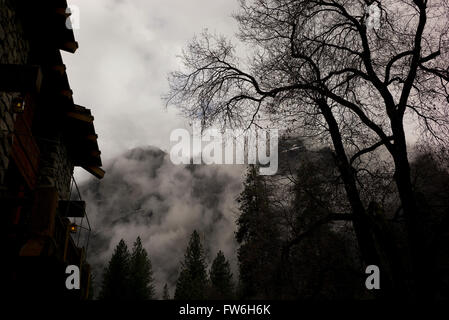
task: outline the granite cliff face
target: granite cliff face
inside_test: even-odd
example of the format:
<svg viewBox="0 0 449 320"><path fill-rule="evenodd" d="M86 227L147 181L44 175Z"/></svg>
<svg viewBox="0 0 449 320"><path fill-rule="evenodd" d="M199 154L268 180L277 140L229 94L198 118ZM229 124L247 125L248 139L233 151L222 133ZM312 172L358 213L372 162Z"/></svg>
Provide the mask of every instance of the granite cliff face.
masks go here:
<svg viewBox="0 0 449 320"><path fill-rule="evenodd" d="M131 246L136 237L140 237L152 260L157 294L161 292L164 284L168 283L172 290L177 278L179 265L189 238L195 228L201 234L209 261L213 258L218 250L222 250L231 261L235 270L235 244L234 235L237 210L235 199L241 191L244 166L177 166L172 164L168 154L155 147L134 149L111 161L106 167L107 174L102 181L89 181L80 188L84 199L88 204L88 213L93 229L89 245L88 260L93 266L97 285L101 283L101 274L115 247L122 237Z"/></svg>

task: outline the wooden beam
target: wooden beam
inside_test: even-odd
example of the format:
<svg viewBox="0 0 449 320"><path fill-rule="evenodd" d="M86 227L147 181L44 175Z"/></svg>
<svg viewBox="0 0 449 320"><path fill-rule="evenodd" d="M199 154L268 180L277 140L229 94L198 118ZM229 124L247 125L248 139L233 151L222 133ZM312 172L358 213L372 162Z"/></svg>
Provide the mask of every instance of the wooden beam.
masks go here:
<svg viewBox="0 0 449 320"><path fill-rule="evenodd" d="M92 115L91 112L91 110L85 107L75 104L73 106L73 110L77 112L85 114Z"/></svg>
<svg viewBox="0 0 449 320"><path fill-rule="evenodd" d="M61 44L60 49L71 53L75 53L76 51L79 47L78 42L74 41L69 41L67 42L63 42L65 43Z"/></svg>
<svg viewBox="0 0 449 320"><path fill-rule="evenodd" d="M101 151L97 150L93 150L92 152L91 150L91 155L94 157L100 157L101 155Z"/></svg>
<svg viewBox="0 0 449 320"><path fill-rule="evenodd" d="M70 97L71 99L73 95L73 91L71 90L62 90L60 91L61 95L62 95L70 99Z"/></svg>
<svg viewBox="0 0 449 320"><path fill-rule="evenodd" d="M66 9L68 8L55 8L55 13L66 18L70 17L71 16L71 12Z"/></svg>
<svg viewBox="0 0 449 320"><path fill-rule="evenodd" d="M73 165L85 168L83 167L101 167L102 165L101 157L100 156L96 157L90 156L89 151L79 150L74 150L75 154L73 157Z"/></svg>
<svg viewBox="0 0 449 320"><path fill-rule="evenodd" d="M92 134L94 135L90 135L86 136L86 139L92 141L97 141L98 137L98 135L96 134Z"/></svg>
<svg viewBox="0 0 449 320"><path fill-rule="evenodd" d="M105 173L105 171L99 167L87 166L83 166L82 168L84 169L96 177L96 178L101 179L104 177Z"/></svg>
<svg viewBox="0 0 449 320"><path fill-rule="evenodd" d="M82 114L75 112L67 112L66 115L70 118L82 121L89 123L93 123L94 121L94 117L90 115Z"/></svg>
<svg viewBox="0 0 449 320"><path fill-rule="evenodd" d="M66 68L65 64L60 64L62 65L55 65L52 67L52 71L53 70L57 72L61 75L62 75L66 72Z"/></svg>

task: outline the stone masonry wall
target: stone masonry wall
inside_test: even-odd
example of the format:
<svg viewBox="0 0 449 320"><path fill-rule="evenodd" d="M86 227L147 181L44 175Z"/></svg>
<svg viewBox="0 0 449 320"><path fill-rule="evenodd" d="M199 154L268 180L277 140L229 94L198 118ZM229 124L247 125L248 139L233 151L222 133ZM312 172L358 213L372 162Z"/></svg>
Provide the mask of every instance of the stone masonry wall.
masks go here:
<svg viewBox="0 0 449 320"><path fill-rule="evenodd" d="M38 187L56 187L61 199L68 199L73 167L64 141L59 129L55 127L52 133L45 137L35 136L37 142L41 153L41 157L38 176ZM25 38L23 28L16 15L13 4L13 0L0 0L0 64L28 64L30 53L30 44ZM14 125L16 115L11 110L12 99L20 94L19 92L15 93L10 93L0 92L0 190L5 189L4 180L5 174L9 166L10 158L10 152L13 139Z"/></svg>
<svg viewBox="0 0 449 320"><path fill-rule="evenodd" d="M29 53L29 43L24 39L22 26L17 19L16 15L10 0L0 0L0 64L27 64ZM0 189L4 182L4 177L9 165L9 155L13 139L12 135L14 128L15 116L11 109L12 99L20 93L10 93L0 92Z"/></svg>
<svg viewBox="0 0 449 320"><path fill-rule="evenodd" d="M42 137L38 142L41 152L40 170L38 180L38 187L56 187L61 200L68 200L70 195L70 189L71 179L73 172L73 165L70 159L67 148L65 146L62 134L58 133L52 136Z"/></svg>

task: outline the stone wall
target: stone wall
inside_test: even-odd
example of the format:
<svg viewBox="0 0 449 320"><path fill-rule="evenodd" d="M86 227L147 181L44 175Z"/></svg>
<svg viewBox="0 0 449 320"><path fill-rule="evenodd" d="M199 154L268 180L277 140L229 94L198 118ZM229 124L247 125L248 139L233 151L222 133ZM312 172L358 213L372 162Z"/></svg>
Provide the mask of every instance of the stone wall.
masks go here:
<svg viewBox="0 0 449 320"><path fill-rule="evenodd" d="M73 165L70 160L68 152L62 135L59 128L55 127L53 131L45 136L35 136L35 139L38 144L41 154L38 177L38 183L37 187L56 187L61 199L68 199L71 179L73 172ZM0 64L27 64L30 57L30 44L26 39L22 25L18 19L13 6L13 0L0 0ZM12 99L21 93L10 93L0 92L0 190L6 188L4 178L9 165L11 147L14 135L14 124L16 116L11 109ZM35 112L39 112L39 104Z"/></svg>
<svg viewBox="0 0 449 320"><path fill-rule="evenodd" d="M68 200L70 195L70 189L71 179L73 172L73 165L70 159L67 148L65 147L63 135L57 132L54 136L39 137L38 144L41 151L41 157L38 181L38 187L55 187L57 190L61 200Z"/></svg>
<svg viewBox="0 0 449 320"><path fill-rule="evenodd" d="M26 64L29 56L29 43L24 38L22 26L18 20L11 2L11 0L0 0L0 64ZM8 93L0 92L0 188L4 183L4 177L9 165L9 155L13 138L12 134L14 130L15 115L11 110L12 99L19 93Z"/></svg>

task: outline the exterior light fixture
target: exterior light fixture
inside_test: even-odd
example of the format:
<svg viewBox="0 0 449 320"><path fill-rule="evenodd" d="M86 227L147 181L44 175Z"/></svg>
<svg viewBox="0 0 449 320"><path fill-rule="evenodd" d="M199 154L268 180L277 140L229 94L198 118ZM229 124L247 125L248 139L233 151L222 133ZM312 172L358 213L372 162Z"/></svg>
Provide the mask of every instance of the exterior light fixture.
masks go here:
<svg viewBox="0 0 449 320"><path fill-rule="evenodd" d="M72 223L69 227L69 229L70 233L77 233L78 227L76 224Z"/></svg>
<svg viewBox="0 0 449 320"><path fill-rule="evenodd" d="M23 97L21 96L14 98L12 102L12 106L14 114L15 113L23 113L25 109L25 101Z"/></svg>

